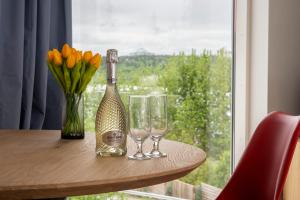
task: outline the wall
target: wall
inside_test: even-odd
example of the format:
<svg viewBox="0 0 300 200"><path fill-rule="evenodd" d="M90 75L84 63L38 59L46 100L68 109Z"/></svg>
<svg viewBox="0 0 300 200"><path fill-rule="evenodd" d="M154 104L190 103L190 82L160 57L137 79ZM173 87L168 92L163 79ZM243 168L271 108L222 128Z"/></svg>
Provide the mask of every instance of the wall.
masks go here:
<svg viewBox="0 0 300 200"><path fill-rule="evenodd" d="M269 87L268 94L268 111L278 110L287 112L293 114L300 114L300 11L300 0L270 0L269 15L269 78L268 83Z"/></svg>
<svg viewBox="0 0 300 200"><path fill-rule="evenodd" d="M251 7L250 48L250 76L249 129L252 134L258 124L267 113L275 110L295 114L300 114L300 81L300 0L251 0Z"/></svg>

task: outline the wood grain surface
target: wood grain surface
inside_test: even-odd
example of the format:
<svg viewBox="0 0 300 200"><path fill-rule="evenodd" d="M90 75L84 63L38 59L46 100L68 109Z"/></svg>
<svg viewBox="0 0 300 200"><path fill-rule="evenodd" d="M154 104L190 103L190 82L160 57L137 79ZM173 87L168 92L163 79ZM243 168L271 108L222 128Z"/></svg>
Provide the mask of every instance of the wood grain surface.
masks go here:
<svg viewBox="0 0 300 200"><path fill-rule="evenodd" d="M161 150L167 153L169 157L142 161L135 161L129 160L125 157L97 157L95 153L95 135L92 133L87 133L85 139L81 140L60 140L60 131L34 131L0 130L0 199L25 199L48 198L110 192L137 188L156 184L180 178L199 166L205 161L206 155L202 150L187 144L166 140L162 140L161 145ZM128 154L133 154L136 149L135 144L128 138ZM144 151L149 151L152 146L152 141L146 140Z"/></svg>
<svg viewBox="0 0 300 200"><path fill-rule="evenodd" d="M283 200L299 200L300 198L300 140L299 138L297 144L289 170L288 174L284 188L283 193Z"/></svg>

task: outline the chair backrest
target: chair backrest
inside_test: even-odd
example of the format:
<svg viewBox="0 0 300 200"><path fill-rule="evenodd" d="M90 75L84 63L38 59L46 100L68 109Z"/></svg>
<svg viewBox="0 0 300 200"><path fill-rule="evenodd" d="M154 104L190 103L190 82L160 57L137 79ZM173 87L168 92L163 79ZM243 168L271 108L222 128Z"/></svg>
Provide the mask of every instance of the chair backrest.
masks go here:
<svg viewBox="0 0 300 200"><path fill-rule="evenodd" d="M292 116L278 112L272 112L258 125L244 153L226 186L224 188L216 200L273 200L279 199L288 171L300 132L299 120L299 116Z"/></svg>

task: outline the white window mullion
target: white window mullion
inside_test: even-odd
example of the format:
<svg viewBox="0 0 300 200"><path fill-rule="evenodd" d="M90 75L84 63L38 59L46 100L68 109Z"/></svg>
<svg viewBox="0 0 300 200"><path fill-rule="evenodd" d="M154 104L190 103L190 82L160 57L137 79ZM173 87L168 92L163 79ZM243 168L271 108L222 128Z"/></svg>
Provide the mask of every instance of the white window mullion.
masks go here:
<svg viewBox="0 0 300 200"><path fill-rule="evenodd" d="M233 109L234 113L233 126L233 159L232 157L233 165L233 170L238 162L241 156L250 137L249 132L249 111L250 75L249 71L250 61L249 57L250 49L250 0L235 0L234 5L234 60L234 82Z"/></svg>

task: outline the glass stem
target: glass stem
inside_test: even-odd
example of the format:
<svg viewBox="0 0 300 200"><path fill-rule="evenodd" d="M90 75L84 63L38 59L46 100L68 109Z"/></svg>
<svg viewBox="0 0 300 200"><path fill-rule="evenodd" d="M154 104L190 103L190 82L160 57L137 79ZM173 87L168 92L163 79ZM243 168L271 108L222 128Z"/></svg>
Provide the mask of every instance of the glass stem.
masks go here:
<svg viewBox="0 0 300 200"><path fill-rule="evenodd" d="M159 141L161 140L156 138L154 139L153 148L155 151L159 151Z"/></svg>
<svg viewBox="0 0 300 200"><path fill-rule="evenodd" d="M138 154L139 153L143 153L142 150L142 142L141 141L137 141Z"/></svg>

